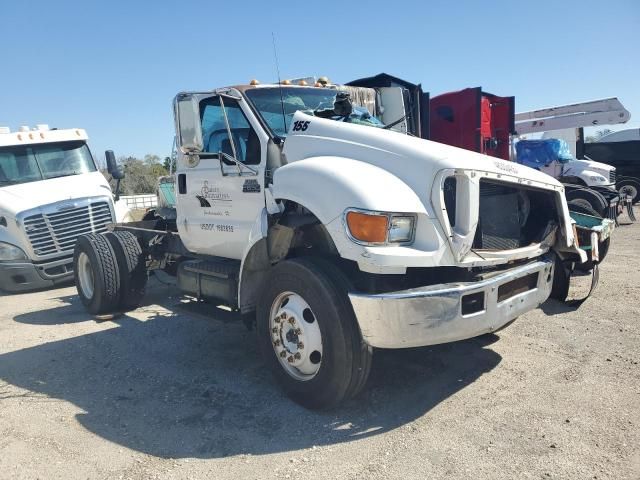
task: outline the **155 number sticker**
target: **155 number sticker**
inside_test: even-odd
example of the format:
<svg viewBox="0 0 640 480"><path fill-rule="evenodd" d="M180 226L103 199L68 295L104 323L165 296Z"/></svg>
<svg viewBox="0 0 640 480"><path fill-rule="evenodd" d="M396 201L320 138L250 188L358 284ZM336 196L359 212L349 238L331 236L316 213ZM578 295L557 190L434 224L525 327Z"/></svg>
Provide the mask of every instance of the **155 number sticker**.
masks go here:
<svg viewBox="0 0 640 480"><path fill-rule="evenodd" d="M310 125L310 121L295 121L293 125L293 131L306 131Z"/></svg>

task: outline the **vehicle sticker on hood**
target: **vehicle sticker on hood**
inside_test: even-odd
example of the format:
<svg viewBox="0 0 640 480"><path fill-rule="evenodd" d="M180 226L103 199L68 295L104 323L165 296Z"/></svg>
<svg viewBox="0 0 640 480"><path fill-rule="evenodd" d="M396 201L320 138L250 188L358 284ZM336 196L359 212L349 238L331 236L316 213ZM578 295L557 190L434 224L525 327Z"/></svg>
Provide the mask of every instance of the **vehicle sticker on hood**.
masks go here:
<svg viewBox="0 0 640 480"><path fill-rule="evenodd" d="M520 173L517 167L511 163L499 161L494 161L494 165L499 169L508 173L516 175Z"/></svg>

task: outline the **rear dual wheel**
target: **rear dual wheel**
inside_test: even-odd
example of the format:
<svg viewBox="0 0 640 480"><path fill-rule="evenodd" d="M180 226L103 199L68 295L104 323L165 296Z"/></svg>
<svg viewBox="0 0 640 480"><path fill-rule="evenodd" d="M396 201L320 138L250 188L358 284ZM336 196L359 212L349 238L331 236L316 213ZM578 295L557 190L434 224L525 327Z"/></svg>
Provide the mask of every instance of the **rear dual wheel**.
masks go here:
<svg viewBox="0 0 640 480"><path fill-rule="evenodd" d="M258 304L257 319L257 330L260 349L264 359L280 385L291 398L303 406L313 409L324 409L333 407L359 393L366 383L371 368L372 350L363 342L352 307L347 295L349 284L340 270L328 262L316 258L309 257L284 261L273 267Z"/></svg>
<svg viewBox="0 0 640 480"><path fill-rule="evenodd" d="M83 235L78 238L74 252L74 269L75 281L79 297L89 312L95 315L105 315L134 309L138 306L145 292L147 277L144 257L140 246L135 236L129 232L122 232L118 231L105 234L93 234Z"/></svg>

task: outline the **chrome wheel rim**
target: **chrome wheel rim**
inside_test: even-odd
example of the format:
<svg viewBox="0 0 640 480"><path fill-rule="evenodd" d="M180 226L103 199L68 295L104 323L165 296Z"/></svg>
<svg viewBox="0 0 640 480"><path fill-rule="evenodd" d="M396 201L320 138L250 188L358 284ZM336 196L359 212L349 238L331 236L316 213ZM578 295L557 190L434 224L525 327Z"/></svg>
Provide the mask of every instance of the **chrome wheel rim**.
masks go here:
<svg viewBox="0 0 640 480"><path fill-rule="evenodd" d="M305 300L298 294L291 292L283 292L275 298L270 310L270 338L276 357L286 372L295 379L301 381L308 381L315 377L320 369L323 356L322 337L317 318Z"/></svg>
<svg viewBox="0 0 640 480"><path fill-rule="evenodd" d="M81 289L84 296L89 299L93 298L94 290L94 279L93 272L88 255L82 251L78 258L78 277L79 285Z"/></svg>

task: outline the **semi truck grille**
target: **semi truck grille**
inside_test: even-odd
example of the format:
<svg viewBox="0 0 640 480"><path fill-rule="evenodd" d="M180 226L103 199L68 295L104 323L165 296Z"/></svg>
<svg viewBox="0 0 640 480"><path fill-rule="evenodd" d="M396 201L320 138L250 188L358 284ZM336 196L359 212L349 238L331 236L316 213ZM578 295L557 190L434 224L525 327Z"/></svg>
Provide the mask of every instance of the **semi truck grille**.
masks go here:
<svg viewBox="0 0 640 480"><path fill-rule="evenodd" d="M53 213L32 215L24 219L24 227L33 250L36 256L44 256L57 253L69 252L73 250L77 237L83 234L105 232L107 225L113 221L108 202L98 202L89 205Z"/></svg>
<svg viewBox="0 0 640 480"><path fill-rule="evenodd" d="M610 183L615 183L616 181L616 170L614 169L610 171L609 175L609 179Z"/></svg>

